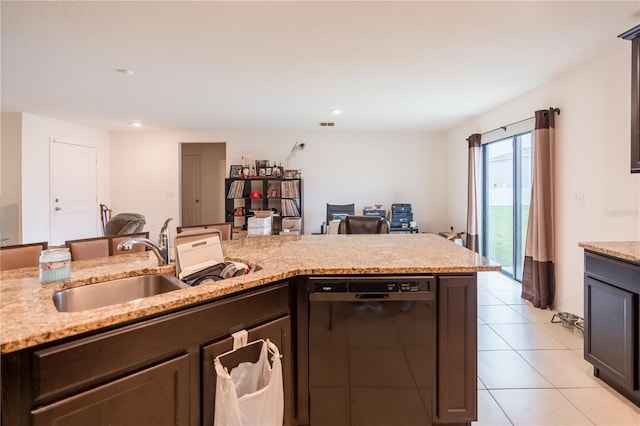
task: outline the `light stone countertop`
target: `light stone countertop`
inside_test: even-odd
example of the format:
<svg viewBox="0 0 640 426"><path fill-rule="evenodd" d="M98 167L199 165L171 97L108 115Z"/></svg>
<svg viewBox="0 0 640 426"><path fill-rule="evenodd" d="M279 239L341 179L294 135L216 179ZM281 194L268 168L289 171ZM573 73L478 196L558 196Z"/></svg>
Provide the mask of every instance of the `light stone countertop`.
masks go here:
<svg viewBox="0 0 640 426"><path fill-rule="evenodd" d="M596 253L602 254L640 264L640 241L609 241L607 242L579 242L579 246Z"/></svg>
<svg viewBox="0 0 640 426"><path fill-rule="evenodd" d="M62 313L57 311L52 301L53 294L58 290L131 276L161 273L174 273L174 265L158 267L156 257L150 252L115 256L86 261L71 262L71 280L40 285L37 267L2 272L0 287L0 352L4 354L44 343L184 307L299 275L443 273L466 273L484 271L500 271L500 266L452 242L433 234L390 234L385 235L319 235L255 237L223 242L223 249L226 260L236 260L258 265L260 269L251 274L87 311Z"/></svg>

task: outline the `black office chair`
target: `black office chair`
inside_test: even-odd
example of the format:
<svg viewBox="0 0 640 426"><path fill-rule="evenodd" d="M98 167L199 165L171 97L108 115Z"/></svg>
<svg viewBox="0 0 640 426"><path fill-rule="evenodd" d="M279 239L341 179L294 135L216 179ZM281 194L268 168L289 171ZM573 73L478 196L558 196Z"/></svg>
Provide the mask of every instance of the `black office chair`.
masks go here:
<svg viewBox="0 0 640 426"><path fill-rule="evenodd" d="M348 216L341 221L338 230L338 234L382 234L389 233L389 224L388 220L379 216Z"/></svg>
<svg viewBox="0 0 640 426"><path fill-rule="evenodd" d="M330 222L334 219L334 215L338 216L349 215L355 215L355 204L327 204L326 211L326 220L321 226L321 233L328 233L328 227Z"/></svg>

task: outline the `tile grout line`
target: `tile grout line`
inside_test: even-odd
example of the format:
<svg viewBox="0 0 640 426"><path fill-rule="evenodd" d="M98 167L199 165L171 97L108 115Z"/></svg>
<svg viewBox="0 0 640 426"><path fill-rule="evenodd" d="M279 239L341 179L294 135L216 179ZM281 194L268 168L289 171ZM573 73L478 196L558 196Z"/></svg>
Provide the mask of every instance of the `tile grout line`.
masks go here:
<svg viewBox="0 0 640 426"><path fill-rule="evenodd" d="M490 388L478 377L489 394L510 423L516 425L511 419L495 397L491 390L529 389L533 390L546 389L551 389L555 391L589 421L593 426L597 423L592 419L567 397L560 389L599 389L597 388L585 387L567 388L557 387L548 379L538 369L519 353L520 350L516 349L495 330L491 325L504 325L502 324L490 324L480 317L486 325L522 359L552 386L551 388ZM530 351L559 350L575 352L575 350L553 335L549 333L541 327L537 323L522 315L517 311L511 307L511 305L505 302L503 305L509 306L515 313L522 316L528 321L527 325L532 324L539 330L566 347L563 349L520 349L523 351ZM503 302L502 299L498 298L490 289L483 289L492 296ZM478 305L481 306L502 306L500 305ZM550 312L556 312L551 309Z"/></svg>
<svg viewBox="0 0 640 426"><path fill-rule="evenodd" d="M502 413L504 414L505 418L509 421L512 426L515 426L515 424L504 409L500 404L492 393L491 393L488 388L487 391L496 404L499 408Z"/></svg>

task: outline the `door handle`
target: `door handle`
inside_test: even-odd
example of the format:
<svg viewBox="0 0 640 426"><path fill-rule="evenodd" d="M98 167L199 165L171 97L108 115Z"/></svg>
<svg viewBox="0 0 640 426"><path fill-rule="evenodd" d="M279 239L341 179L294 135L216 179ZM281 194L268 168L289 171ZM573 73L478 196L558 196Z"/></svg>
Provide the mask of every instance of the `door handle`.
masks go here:
<svg viewBox="0 0 640 426"><path fill-rule="evenodd" d="M198 203L199 203L199 199L196 199L195 202Z"/></svg>
<svg viewBox="0 0 640 426"><path fill-rule="evenodd" d="M60 207L55 207L55 211L59 211L63 209Z"/></svg>

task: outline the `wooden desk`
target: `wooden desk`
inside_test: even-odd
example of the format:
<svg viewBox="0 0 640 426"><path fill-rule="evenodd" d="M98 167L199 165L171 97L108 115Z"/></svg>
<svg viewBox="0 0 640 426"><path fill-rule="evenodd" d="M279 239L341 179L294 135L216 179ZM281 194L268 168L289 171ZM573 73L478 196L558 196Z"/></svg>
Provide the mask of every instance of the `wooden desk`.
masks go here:
<svg viewBox="0 0 640 426"><path fill-rule="evenodd" d="M418 227L410 228L412 227L401 228L403 227L392 227L389 229L389 233L397 233L408 234L419 233L419 231Z"/></svg>

